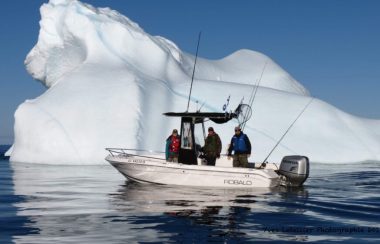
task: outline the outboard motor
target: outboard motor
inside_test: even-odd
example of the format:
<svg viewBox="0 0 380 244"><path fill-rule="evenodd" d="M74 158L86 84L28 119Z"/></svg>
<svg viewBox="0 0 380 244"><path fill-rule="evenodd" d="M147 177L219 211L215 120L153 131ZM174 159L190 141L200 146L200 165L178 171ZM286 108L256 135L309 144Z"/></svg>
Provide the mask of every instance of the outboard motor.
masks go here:
<svg viewBox="0 0 380 244"><path fill-rule="evenodd" d="M295 155L293 156L286 156L282 159L278 173L279 174L285 177L285 185L292 186L300 186L305 182L309 175L309 160L308 158L304 156Z"/></svg>

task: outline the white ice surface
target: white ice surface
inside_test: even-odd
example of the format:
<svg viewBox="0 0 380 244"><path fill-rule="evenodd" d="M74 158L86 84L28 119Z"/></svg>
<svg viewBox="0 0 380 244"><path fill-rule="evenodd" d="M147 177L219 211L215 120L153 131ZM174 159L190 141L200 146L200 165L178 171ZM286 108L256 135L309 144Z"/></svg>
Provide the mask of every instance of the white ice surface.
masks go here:
<svg viewBox="0 0 380 244"><path fill-rule="evenodd" d="M151 36L126 17L109 8L96 8L75 0L51 0L41 7L40 32L38 42L28 55L25 61L28 72L47 87L47 91L36 99L26 101L19 106L15 114L15 142L10 152L11 161L18 162L57 164L104 164L107 152L103 148L110 147L136 148L163 151L165 140L173 128L179 128L179 120L162 116L164 112L184 112L186 108L194 60L194 56L183 52L171 41L159 36ZM202 111L220 112L227 97L231 95L229 109L234 109L243 97L248 101L255 83L259 78L266 62L266 67L253 106L253 117L249 120L245 129L253 145L252 161L262 161L310 99L308 90L264 54L248 50L240 50L220 60L198 59L195 75L190 110L194 111L197 106L196 101L204 105ZM290 131L269 160L278 162L284 155L295 154L307 155L313 162L339 163L372 160L380 160L380 121L355 117L317 99L316 98ZM223 147L227 147L237 121L222 126L212 124L222 139Z"/></svg>

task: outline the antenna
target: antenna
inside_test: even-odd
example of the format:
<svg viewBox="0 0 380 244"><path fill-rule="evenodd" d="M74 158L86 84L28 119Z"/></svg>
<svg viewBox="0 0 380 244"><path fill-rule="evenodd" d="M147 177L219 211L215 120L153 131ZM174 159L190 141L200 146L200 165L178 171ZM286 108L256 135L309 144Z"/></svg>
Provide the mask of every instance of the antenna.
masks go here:
<svg viewBox="0 0 380 244"><path fill-rule="evenodd" d="M312 97L308 103L303 109L301 112L289 127L279 140L273 148L268 155L263 161L262 163L265 163L275 149L280 143L281 141L285 136L291 128L304 112L306 109L312 102L314 98Z"/></svg>
<svg viewBox="0 0 380 244"><path fill-rule="evenodd" d="M196 64L197 60L199 45L201 36L201 32L199 32L197 47L196 52L196 56L195 58L193 70L191 83L189 95L188 100L187 108L186 112L188 112L189 108L190 99L191 97L192 89L194 78Z"/></svg>
<svg viewBox="0 0 380 244"><path fill-rule="evenodd" d="M197 112L201 112L200 111L203 107L205 104L205 102L203 102L203 103L199 109L198 108Z"/></svg>

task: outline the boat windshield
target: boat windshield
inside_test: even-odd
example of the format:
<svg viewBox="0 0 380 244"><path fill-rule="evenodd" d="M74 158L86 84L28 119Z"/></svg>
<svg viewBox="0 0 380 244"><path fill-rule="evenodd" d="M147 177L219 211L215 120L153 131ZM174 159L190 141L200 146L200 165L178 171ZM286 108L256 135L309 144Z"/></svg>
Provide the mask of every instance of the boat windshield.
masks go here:
<svg viewBox="0 0 380 244"><path fill-rule="evenodd" d="M183 124L181 134L181 148L184 149L192 149L193 147L192 142L193 144L193 140L191 130L191 123L189 122L183 122Z"/></svg>
<svg viewBox="0 0 380 244"><path fill-rule="evenodd" d="M204 127L202 123L198 123L200 124L195 124L194 128L194 132L195 142L198 148L199 147L203 147L205 142L205 136Z"/></svg>

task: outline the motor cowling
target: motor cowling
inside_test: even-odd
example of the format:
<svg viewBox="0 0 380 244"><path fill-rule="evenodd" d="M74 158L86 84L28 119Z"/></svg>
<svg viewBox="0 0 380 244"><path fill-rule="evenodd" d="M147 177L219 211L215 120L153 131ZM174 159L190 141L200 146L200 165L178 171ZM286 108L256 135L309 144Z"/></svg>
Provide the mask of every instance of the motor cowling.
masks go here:
<svg viewBox="0 0 380 244"><path fill-rule="evenodd" d="M295 186L300 186L305 182L309 175L309 159L305 156L295 155L291 155L293 156L286 156L282 159L278 173L286 178L286 185Z"/></svg>

